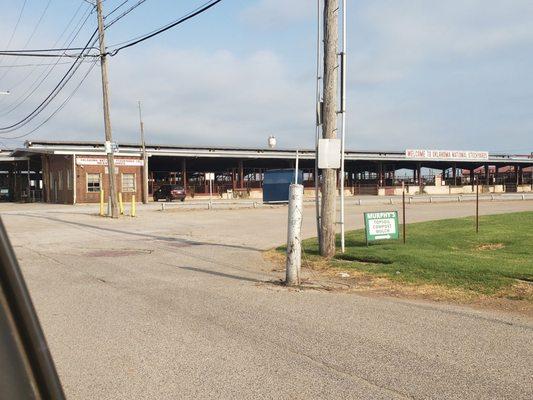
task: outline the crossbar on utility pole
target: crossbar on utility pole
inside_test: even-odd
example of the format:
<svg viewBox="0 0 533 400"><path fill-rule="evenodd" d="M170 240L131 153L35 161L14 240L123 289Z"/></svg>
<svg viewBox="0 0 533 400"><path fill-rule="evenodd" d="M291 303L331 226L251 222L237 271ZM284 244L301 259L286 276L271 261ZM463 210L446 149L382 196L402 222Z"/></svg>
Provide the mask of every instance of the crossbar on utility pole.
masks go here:
<svg viewBox="0 0 533 400"><path fill-rule="evenodd" d="M115 176L114 149L109 150L112 140L112 134L110 116L108 84L107 57L105 43L105 30L103 18L102 4L102 0L96 0L98 23L99 43L101 71L103 99L104 122L105 134L106 148L108 163L109 187L111 215L114 219L119 217L119 212L117 199L116 182Z"/></svg>
<svg viewBox="0 0 533 400"><path fill-rule="evenodd" d="M144 123L142 119L141 102L142 101L138 101L139 115L140 126L141 142L143 162L142 173L143 171L142 180L142 200L143 204L148 204L148 159L146 149L145 139L144 132Z"/></svg>

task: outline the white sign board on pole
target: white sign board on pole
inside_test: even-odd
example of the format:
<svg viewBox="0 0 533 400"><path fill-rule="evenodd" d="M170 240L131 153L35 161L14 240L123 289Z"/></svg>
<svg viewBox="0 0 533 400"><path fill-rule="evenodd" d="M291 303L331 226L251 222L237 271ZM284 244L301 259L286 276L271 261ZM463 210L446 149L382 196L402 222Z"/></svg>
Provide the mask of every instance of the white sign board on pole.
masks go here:
<svg viewBox="0 0 533 400"><path fill-rule="evenodd" d="M336 169L340 168L341 160L341 139L319 139L318 148L318 167L321 169Z"/></svg>
<svg viewBox="0 0 533 400"><path fill-rule="evenodd" d="M215 174L212 172L208 173L205 173L205 177L206 181L214 181L215 179Z"/></svg>
<svg viewBox="0 0 533 400"><path fill-rule="evenodd" d="M412 159L431 160L447 160L470 161L487 161L489 158L489 153L486 151L475 151L453 150L438 150L416 149L407 149L405 153L406 158Z"/></svg>
<svg viewBox="0 0 533 400"><path fill-rule="evenodd" d="M76 165L93 165L95 166L100 165L107 166L108 160L104 158L80 157L76 157ZM144 161L140 159L128 159L118 158L113 161L115 161L115 165L120 166L144 166Z"/></svg>

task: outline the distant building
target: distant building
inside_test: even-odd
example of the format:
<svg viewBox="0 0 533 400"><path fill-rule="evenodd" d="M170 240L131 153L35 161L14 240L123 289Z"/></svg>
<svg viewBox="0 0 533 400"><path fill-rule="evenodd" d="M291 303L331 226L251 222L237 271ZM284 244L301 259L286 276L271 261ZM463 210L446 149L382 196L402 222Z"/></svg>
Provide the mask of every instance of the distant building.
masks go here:
<svg viewBox="0 0 533 400"><path fill-rule="evenodd" d="M408 193L446 194L451 193L471 193L477 181L485 192L523 192L533 190L533 155L492 154L481 152L423 150L406 150L405 152L391 151L346 151L345 188L347 194L363 194L386 195L400 194L405 186ZM147 145L148 165L143 165L140 146L136 144L121 144L115 156L117 187L126 202L135 194L140 201L142 193L142 168L148 168L148 188L150 196L163 183L177 183L185 187L189 196L202 196L208 194L208 185L203 174L210 172L215 173L214 193L223 197L246 197L261 198L264 172L271 169L295 168L296 150L289 150L199 146ZM99 142L39 141L27 141L24 147L0 153L0 195L4 193L4 199L12 201L40 201L69 204L98 202L101 190L107 195L109 174L104 146ZM306 195L314 195L314 150L299 150L299 167L302 171Z"/></svg>

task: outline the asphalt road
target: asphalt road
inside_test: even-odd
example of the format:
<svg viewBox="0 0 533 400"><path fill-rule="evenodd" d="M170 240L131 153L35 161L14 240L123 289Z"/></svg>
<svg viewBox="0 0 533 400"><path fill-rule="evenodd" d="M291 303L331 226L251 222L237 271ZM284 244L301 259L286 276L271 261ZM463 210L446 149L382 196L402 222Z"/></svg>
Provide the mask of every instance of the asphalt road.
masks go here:
<svg viewBox="0 0 533 400"><path fill-rule="evenodd" d="M68 398L73 399L182 399L186 398L261 399L357 399L361 398L502 399L532 399L533 321L524 317L443 304L317 291L293 291L266 283L274 277L271 265L262 258L261 250L283 243L286 238L286 207L232 210L184 210L163 212L140 208L138 218L104 219L91 214L94 208L25 205L0 208L32 295ZM408 205L408 222L472 214L472 203ZM482 214L533 209L533 201L482 203ZM362 226L362 211L383 209L384 205L347 208L348 228ZM304 235L314 235L313 207L305 207Z"/></svg>

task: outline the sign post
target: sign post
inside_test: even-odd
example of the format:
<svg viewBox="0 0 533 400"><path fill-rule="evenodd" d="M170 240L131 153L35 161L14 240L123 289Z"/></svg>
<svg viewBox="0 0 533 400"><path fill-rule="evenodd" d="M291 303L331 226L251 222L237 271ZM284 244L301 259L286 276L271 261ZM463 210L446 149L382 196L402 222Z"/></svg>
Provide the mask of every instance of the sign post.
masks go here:
<svg viewBox="0 0 533 400"><path fill-rule="evenodd" d="M215 178L215 174L212 172L208 173L205 173L205 178L209 183L209 207L211 210L212 206L212 182L213 182Z"/></svg>
<svg viewBox="0 0 533 400"><path fill-rule="evenodd" d="M365 233L367 244L372 241L394 239L399 240L398 211L385 211L383 212L368 212L364 213Z"/></svg>
<svg viewBox="0 0 533 400"><path fill-rule="evenodd" d="M479 233L479 179L476 179L476 234Z"/></svg>
<svg viewBox="0 0 533 400"><path fill-rule="evenodd" d="M407 243L406 242L406 224L405 205L405 193L404 182L402 182L403 189L402 192L402 234L403 244Z"/></svg>

